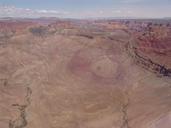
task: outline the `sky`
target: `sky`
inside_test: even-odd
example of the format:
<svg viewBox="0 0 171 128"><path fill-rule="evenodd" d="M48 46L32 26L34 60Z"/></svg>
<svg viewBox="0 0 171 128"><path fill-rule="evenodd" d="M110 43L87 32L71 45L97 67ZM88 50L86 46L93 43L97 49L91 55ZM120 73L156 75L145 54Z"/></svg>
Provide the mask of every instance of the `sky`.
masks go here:
<svg viewBox="0 0 171 128"><path fill-rule="evenodd" d="M154 18L171 17L171 0L0 0L0 17L52 17L73 18L97 18L104 17L135 18L133 17L140 18Z"/></svg>

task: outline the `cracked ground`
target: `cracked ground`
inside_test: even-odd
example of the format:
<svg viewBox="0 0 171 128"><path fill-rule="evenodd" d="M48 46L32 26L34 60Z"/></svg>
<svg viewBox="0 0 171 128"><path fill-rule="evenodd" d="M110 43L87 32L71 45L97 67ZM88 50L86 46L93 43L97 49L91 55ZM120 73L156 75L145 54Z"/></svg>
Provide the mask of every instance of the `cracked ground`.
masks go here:
<svg viewBox="0 0 171 128"><path fill-rule="evenodd" d="M20 33L11 37L7 40L1 40L0 49L0 128L170 128L171 124L171 82L170 77L159 76L154 73L147 70L135 62L133 57L129 55L126 46L128 42L132 40L132 36L128 33L122 30L112 30L112 32L105 31L100 33L99 35L95 34L99 30L87 28L84 32L84 28L75 28L74 30L66 29L62 31L53 30L53 34L49 34L45 33L46 36L36 35L27 31ZM47 30L50 33L51 29Z"/></svg>

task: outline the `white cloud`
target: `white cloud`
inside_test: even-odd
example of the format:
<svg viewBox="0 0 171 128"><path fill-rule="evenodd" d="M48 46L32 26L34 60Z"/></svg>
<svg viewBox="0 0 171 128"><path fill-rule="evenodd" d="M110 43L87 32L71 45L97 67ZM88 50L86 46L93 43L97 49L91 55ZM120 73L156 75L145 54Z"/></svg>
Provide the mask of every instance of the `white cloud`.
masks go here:
<svg viewBox="0 0 171 128"><path fill-rule="evenodd" d="M121 3L127 3L125 4L132 3L138 3L144 1L142 0L122 0Z"/></svg>
<svg viewBox="0 0 171 128"><path fill-rule="evenodd" d="M138 6L130 6L124 5L126 6L111 8L95 9L90 10L78 11L71 11L71 12L55 10L38 9L22 8L18 8L14 6L0 6L0 17L29 17L33 18L40 17L50 17L69 18L88 18L107 17L133 17L144 18L142 17L149 18L168 17L170 17L170 10L171 12L170 6L161 7L159 8L143 7L139 8ZM136 0L124 0L127 1L138 1Z"/></svg>
<svg viewBox="0 0 171 128"><path fill-rule="evenodd" d="M47 17L64 17L68 14L70 13L65 11L49 10L41 10L35 9L35 10L27 8L26 9L22 8L18 8L14 6L0 6L0 17L44 17L42 16Z"/></svg>
<svg viewBox="0 0 171 128"><path fill-rule="evenodd" d="M122 11L120 10L114 10L111 12L116 13L122 13Z"/></svg>
<svg viewBox="0 0 171 128"><path fill-rule="evenodd" d="M48 13L48 11L46 10L37 10L38 13Z"/></svg>

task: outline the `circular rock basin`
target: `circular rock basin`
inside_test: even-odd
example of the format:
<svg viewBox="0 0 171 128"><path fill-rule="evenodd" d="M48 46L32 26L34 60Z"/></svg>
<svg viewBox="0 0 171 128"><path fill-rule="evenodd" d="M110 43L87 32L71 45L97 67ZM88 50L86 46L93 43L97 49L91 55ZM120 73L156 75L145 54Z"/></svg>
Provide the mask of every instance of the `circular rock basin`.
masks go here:
<svg viewBox="0 0 171 128"><path fill-rule="evenodd" d="M74 55L71 59L68 66L71 73L82 80L100 83L105 83L109 84L112 83L112 84L117 80L115 79L122 74L120 74L121 66L119 61L118 63L118 54L117 56L113 55L113 59L110 58L108 54L107 55L104 49L102 49L89 47L89 48L82 50L81 50Z"/></svg>
<svg viewBox="0 0 171 128"><path fill-rule="evenodd" d="M108 57L104 58L95 62L95 63L91 65L91 69L92 73L93 73L98 76L100 77L107 78L113 78L111 77L115 76L117 69L118 65L117 67L118 64L112 61L108 58L106 58Z"/></svg>

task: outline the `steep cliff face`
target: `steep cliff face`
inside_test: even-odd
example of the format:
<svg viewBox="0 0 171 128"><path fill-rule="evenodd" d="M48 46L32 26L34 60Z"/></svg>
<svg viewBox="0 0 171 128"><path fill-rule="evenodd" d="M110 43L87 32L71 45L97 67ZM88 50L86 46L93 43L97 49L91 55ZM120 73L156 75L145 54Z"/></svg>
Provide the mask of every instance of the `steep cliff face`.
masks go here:
<svg viewBox="0 0 171 128"><path fill-rule="evenodd" d="M149 27L145 27L142 32L140 31L136 36L134 32L132 36L133 37L131 41L128 42L127 48L130 54L135 58L136 62L145 68L151 71L164 76L171 76L171 37L171 28L165 26L161 26L155 27L157 26L151 26L149 30Z"/></svg>

